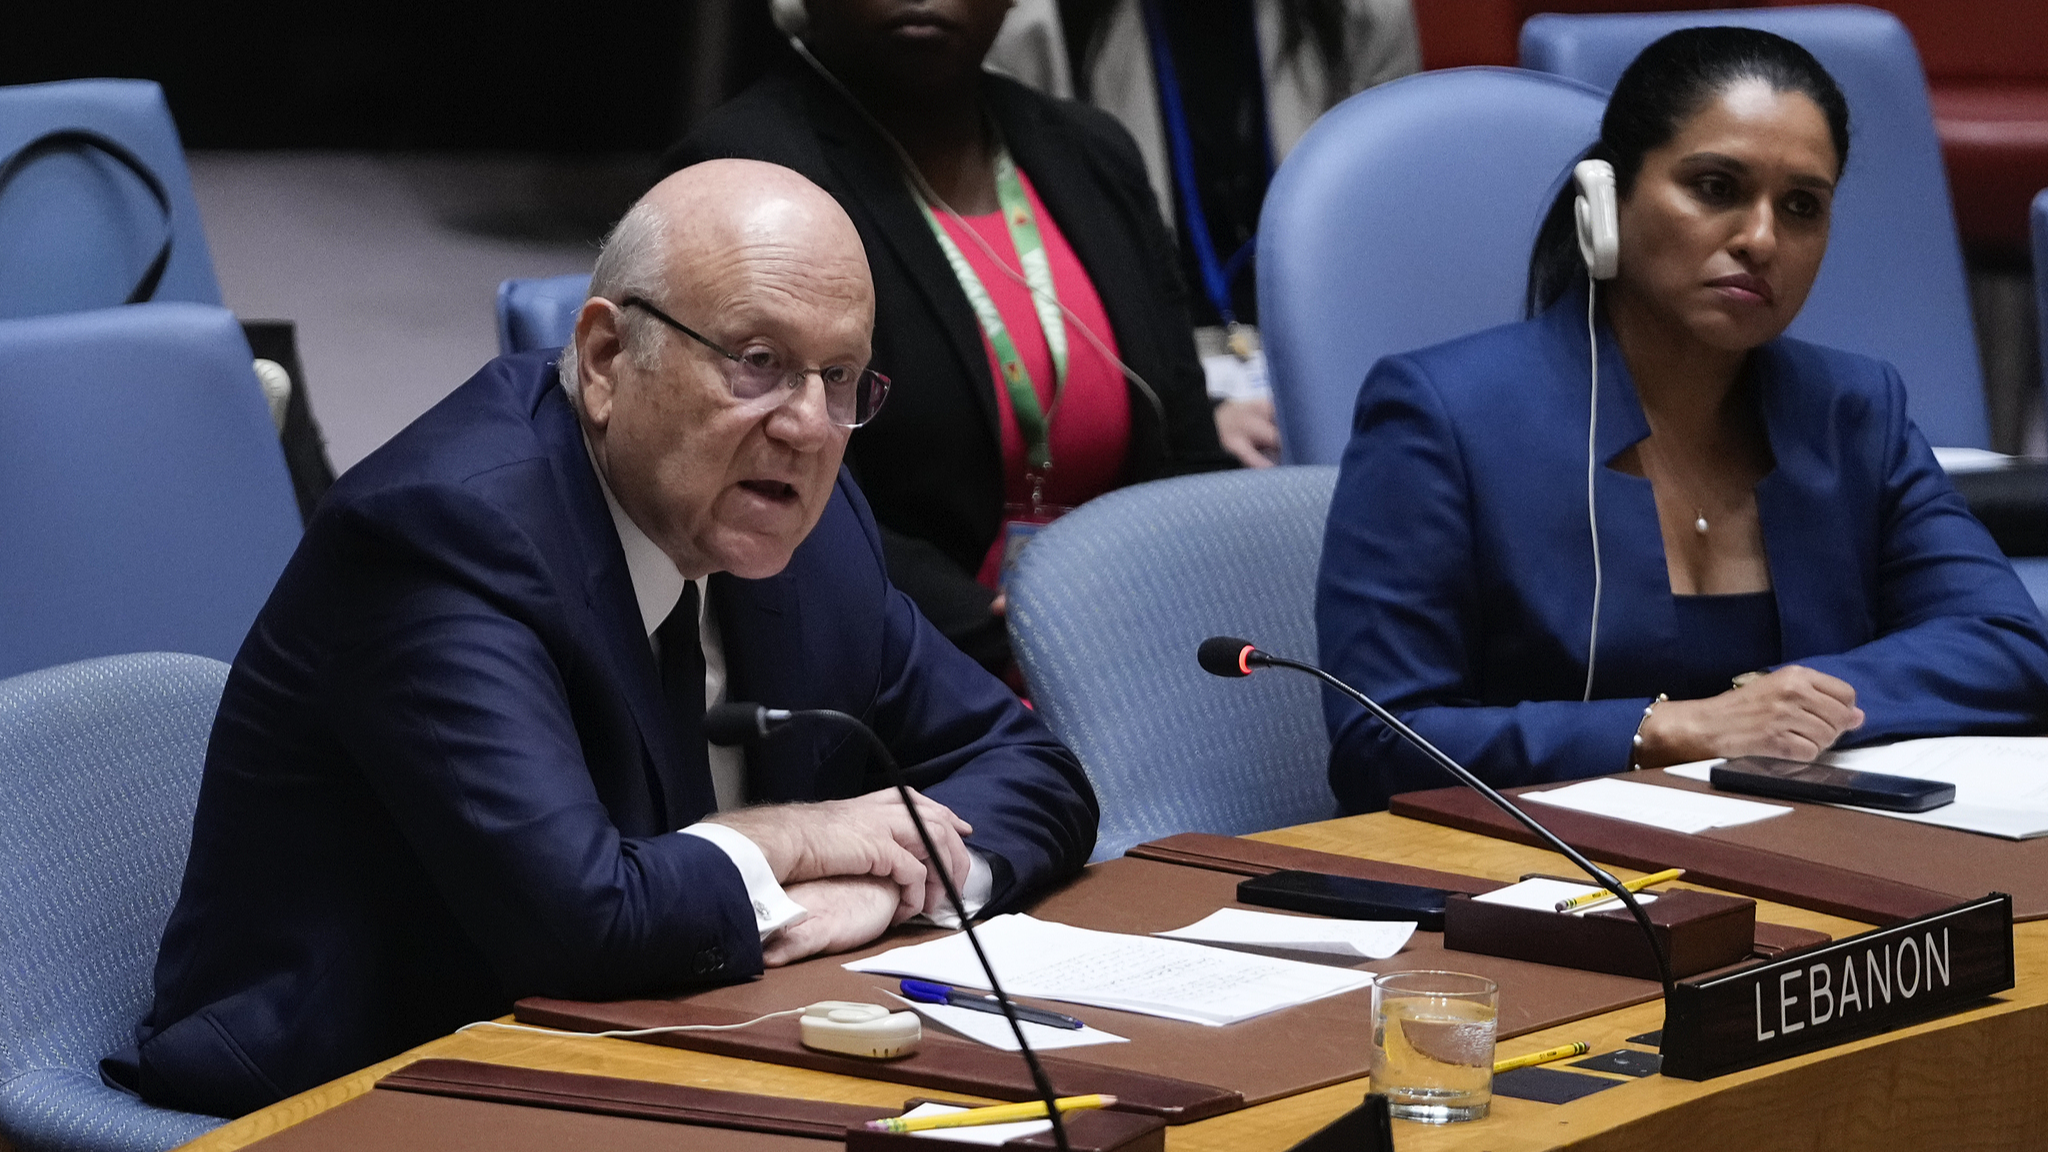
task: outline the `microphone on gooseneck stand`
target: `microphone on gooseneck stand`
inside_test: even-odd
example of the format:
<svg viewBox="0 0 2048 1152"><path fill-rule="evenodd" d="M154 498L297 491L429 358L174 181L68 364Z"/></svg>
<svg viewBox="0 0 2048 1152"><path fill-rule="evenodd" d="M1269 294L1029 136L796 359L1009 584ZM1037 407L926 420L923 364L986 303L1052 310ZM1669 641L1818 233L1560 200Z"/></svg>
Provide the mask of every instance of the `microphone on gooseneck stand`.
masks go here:
<svg viewBox="0 0 2048 1152"><path fill-rule="evenodd" d="M1223 678L1248 677L1256 667L1279 667L1307 673L1358 703L1361 707L1464 784L1473 789L1534 833L1540 840L1591 876L1598 885L1619 898L1628 908L1648 939L1668 1005L1674 985L1668 960L1647 917L1631 892L1609 873L1595 865L1495 789L1486 784L1369 697L1319 667L1263 652L1246 640L1217 635L1200 643L1197 660L1205 671Z"/></svg>
<svg viewBox="0 0 2048 1152"><path fill-rule="evenodd" d="M954 881L910 795L908 780L885 742L865 723L851 714L829 709L786 710L769 708L753 703L729 702L706 709L702 727L708 742L721 745L741 744L766 737L795 720L818 720L848 728L860 734L877 756L903 804L927 854L929 867L934 869L1005 1018L1009 1022L1036 1089L1046 1108L1056 1146L1062 1152L1071 1150L1054 1089L1023 1032L1016 1008L1001 986L974 930Z"/></svg>

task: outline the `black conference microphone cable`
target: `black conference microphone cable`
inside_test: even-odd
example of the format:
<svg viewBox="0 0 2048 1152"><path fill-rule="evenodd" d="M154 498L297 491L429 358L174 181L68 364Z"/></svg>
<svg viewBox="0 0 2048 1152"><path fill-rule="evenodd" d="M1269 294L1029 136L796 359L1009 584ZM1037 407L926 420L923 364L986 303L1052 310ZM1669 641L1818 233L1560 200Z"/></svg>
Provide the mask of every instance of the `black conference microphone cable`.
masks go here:
<svg viewBox="0 0 2048 1152"><path fill-rule="evenodd" d="M1668 1010L1675 987L1668 960L1649 919L1631 892L1609 873L1598 867L1493 788L1482 781L1366 695L1317 666L1266 653L1244 639L1216 635L1199 644L1198 661L1204 670L1222 678L1248 677L1255 666L1281 667L1309 674L1362 706L1365 710L1468 787L1474 789L1537 836L1544 843L1582 869L1603 888L1623 901L1646 936L1657 966Z"/></svg>
<svg viewBox="0 0 2048 1152"><path fill-rule="evenodd" d="M860 734L879 759L904 806L951 905L1011 1029L1030 1072L1035 1089L1046 1106L1058 1152L1072 1152L1052 1085L1023 1033L1014 1005L1002 988L967 915L963 901L927 827L912 800L908 780L885 742L863 720L833 709L786 710L769 708L755 703L728 702L706 709L702 727L707 741L720 745L742 744L761 739L796 720L818 720L849 728Z"/></svg>

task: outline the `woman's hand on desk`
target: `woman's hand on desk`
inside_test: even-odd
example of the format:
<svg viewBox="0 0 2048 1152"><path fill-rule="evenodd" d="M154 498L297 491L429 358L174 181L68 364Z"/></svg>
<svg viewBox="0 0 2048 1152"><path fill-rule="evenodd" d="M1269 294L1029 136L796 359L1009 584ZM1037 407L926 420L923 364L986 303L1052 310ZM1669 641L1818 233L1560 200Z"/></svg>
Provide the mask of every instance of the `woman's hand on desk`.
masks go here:
<svg viewBox="0 0 2048 1152"><path fill-rule="evenodd" d="M1639 765L1653 767L1719 757L1754 755L1809 761L1832 746L1845 733L1862 725L1865 715L1856 705L1855 689L1841 679L1797 665L1788 665L1708 699L1660 702L1642 724Z"/></svg>
<svg viewBox="0 0 2048 1152"><path fill-rule="evenodd" d="M779 931L762 943L765 966L778 967L815 954L840 952L861 946L905 918L897 887L885 877L849 876L792 884L785 889L787 895L811 914Z"/></svg>

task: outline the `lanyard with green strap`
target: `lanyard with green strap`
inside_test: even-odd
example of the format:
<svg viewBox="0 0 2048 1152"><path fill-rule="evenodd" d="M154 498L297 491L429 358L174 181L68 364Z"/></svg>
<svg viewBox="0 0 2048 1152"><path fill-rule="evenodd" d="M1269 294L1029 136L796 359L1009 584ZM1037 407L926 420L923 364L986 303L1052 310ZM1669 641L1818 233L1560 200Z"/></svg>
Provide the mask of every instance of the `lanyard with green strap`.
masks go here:
<svg viewBox="0 0 2048 1152"><path fill-rule="evenodd" d="M1033 381L984 283L942 224L932 205L920 195L919 201L927 221L993 349L1024 444L1028 471L1041 478L1052 464L1049 442L1049 417L1042 408ZM993 163L998 201L1019 260L1055 369L1052 406L1056 407L1068 373L1068 341L1045 247L1013 159L1004 146L998 145Z"/></svg>

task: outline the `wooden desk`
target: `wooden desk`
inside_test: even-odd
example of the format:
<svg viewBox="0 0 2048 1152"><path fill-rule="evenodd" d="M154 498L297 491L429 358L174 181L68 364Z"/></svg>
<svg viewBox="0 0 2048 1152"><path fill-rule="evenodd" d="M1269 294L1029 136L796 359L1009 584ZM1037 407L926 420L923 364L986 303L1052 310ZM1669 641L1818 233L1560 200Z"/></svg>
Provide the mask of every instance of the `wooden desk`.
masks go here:
<svg viewBox="0 0 2048 1152"><path fill-rule="evenodd" d="M1689 1150L1938 1148L1959 1150L2035 1148L2048 1138L2048 1096L2038 1086L2048 1062L2048 920L2018 926L2016 988L1981 1007L1911 1028L1703 1083L1649 1077L1561 1106L1496 1097L1487 1120L1438 1128L1397 1121L1395 1137L1402 1151L1527 1152L1566 1148L1588 1152L1627 1149ZM445 1037L231 1123L186 1147L194 1152L234 1150L364 1092L383 1074L414 1059L437 1056L890 1107L914 1092L903 1086L613 1039L544 1036L480 1029ZM1526 872L1557 872L1570 866L1547 852L1380 813L1261 834L1256 839L1513 881ZM1170 1152L1283 1149L1357 1103L1367 1086L1361 1079L1167 1131ZM1501 1046L1504 1057L1584 1039L1599 1053L1662 1024L1661 1004L1648 1004L1517 1038ZM1759 918L1845 936L1868 926L1777 904L1759 903Z"/></svg>

